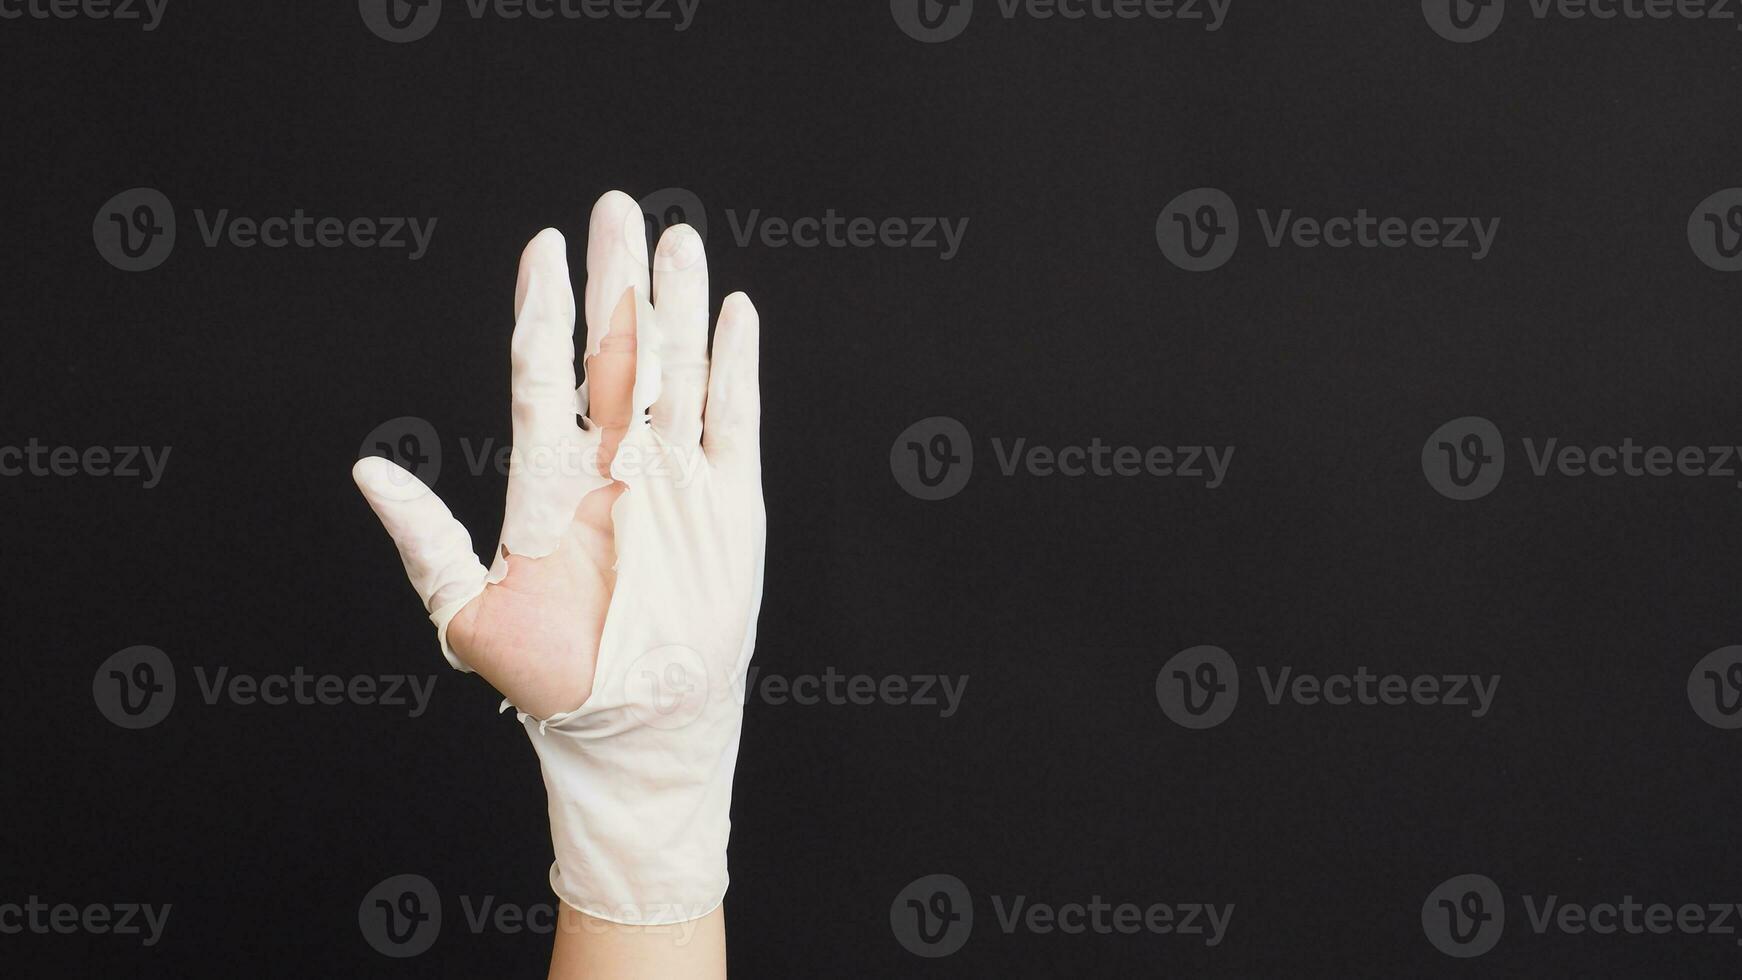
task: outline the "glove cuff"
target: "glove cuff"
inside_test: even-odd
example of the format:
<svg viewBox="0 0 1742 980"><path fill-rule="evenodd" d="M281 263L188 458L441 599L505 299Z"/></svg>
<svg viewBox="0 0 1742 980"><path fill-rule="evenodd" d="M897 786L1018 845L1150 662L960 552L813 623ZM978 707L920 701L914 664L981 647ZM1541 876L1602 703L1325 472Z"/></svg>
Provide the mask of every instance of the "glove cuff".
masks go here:
<svg viewBox="0 0 1742 980"><path fill-rule="evenodd" d="M539 756L546 788L555 859L550 874L552 889L564 903L597 919L631 925L671 924L704 917L721 904L728 885L727 854L731 784L736 761L741 711L705 716L679 732L644 726L626 727L611 712L557 715L543 721L518 715Z"/></svg>

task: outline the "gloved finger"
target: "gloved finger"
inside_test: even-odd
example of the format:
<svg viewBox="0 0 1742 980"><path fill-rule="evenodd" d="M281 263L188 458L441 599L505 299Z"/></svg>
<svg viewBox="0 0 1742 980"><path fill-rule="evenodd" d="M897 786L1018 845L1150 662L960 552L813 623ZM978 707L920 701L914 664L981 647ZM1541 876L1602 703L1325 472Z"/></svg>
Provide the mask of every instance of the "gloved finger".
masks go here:
<svg viewBox="0 0 1742 980"><path fill-rule="evenodd" d="M708 273L701 237L689 225L677 224L664 232L653 259L653 298L660 332L661 380L660 394L650 411L653 427L674 447L689 448L698 445L701 435L703 407L707 391Z"/></svg>
<svg viewBox="0 0 1742 980"><path fill-rule="evenodd" d="M513 366L512 387L515 446L551 445L574 430L574 332L575 304L569 277L565 239L556 229L544 229L524 249L517 277L515 305L516 324L511 342Z"/></svg>
<svg viewBox="0 0 1742 980"><path fill-rule="evenodd" d="M716 330L710 369L703 442L709 461L723 467L742 466L759 467L759 430L760 408L759 375L759 315L747 295L738 291L725 299Z"/></svg>
<svg viewBox="0 0 1742 980"><path fill-rule="evenodd" d="M607 331L601 340L598 351L588 361L589 388L591 401L589 418L603 430L597 468L606 473L631 421L637 359L637 306L634 291L625 291L610 318Z"/></svg>
<svg viewBox="0 0 1742 980"><path fill-rule="evenodd" d="M590 218L587 257L587 278L584 299L587 339L585 351L587 379L580 396L582 410L597 421L594 408L598 396L593 390L595 365L591 364L609 333L625 292L634 289L644 302L651 297L645 222L639 203L620 191L611 191L602 196L595 205Z"/></svg>
<svg viewBox="0 0 1742 980"><path fill-rule="evenodd" d="M575 416L574 328L575 308L563 236L552 228L539 233L523 251L516 286L516 324L512 339L512 404L513 442L503 540L516 553L547 554L550 539L566 526L579 493L572 484L583 477L576 441L580 433Z"/></svg>
<svg viewBox="0 0 1742 980"><path fill-rule="evenodd" d="M457 669L467 669L452 653L446 642L447 621L485 590L486 570L473 550L469 534L430 488L392 461L377 456L358 460L351 471L355 482L393 540L411 584L437 624L444 653Z"/></svg>

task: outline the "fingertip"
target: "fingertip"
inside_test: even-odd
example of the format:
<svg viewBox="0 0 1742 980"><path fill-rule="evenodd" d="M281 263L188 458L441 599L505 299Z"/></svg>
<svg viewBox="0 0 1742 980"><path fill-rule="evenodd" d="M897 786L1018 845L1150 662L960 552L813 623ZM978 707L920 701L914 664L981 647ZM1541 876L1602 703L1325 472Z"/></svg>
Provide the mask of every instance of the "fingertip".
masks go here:
<svg viewBox="0 0 1742 980"><path fill-rule="evenodd" d="M723 302L719 328L725 331L734 345L754 346L757 342L757 335L759 331L759 312L747 294L741 291L730 294Z"/></svg>
<svg viewBox="0 0 1742 980"><path fill-rule="evenodd" d="M534 274L548 274L551 280L567 281L567 256L566 239L558 229L547 227L535 235L524 248L518 268L514 309L516 320L521 316Z"/></svg>
<svg viewBox="0 0 1742 980"><path fill-rule="evenodd" d="M566 239L559 230L547 227L536 234L528 243L523 250L520 267L523 286L527 274L533 267L538 266L561 269L567 266L567 254Z"/></svg>
<svg viewBox="0 0 1742 980"><path fill-rule="evenodd" d="M682 257L692 261L701 250L702 241L699 233L685 222L669 226L661 235L655 253L657 259L674 259Z"/></svg>
<svg viewBox="0 0 1742 980"><path fill-rule="evenodd" d="M756 434L760 418L758 315L754 305L744 292L734 292L723 301L715 339L703 436L704 444L723 461L735 455L745 459L754 459L757 453Z"/></svg>
<svg viewBox="0 0 1742 980"><path fill-rule="evenodd" d="M674 255L691 239L697 236L693 228L686 223L679 223L668 228L661 236L657 250L657 254L667 256Z"/></svg>
<svg viewBox="0 0 1742 980"><path fill-rule="evenodd" d="M617 189L612 189L603 193L595 203L595 209L608 206L635 205L635 199L625 192Z"/></svg>
<svg viewBox="0 0 1742 980"><path fill-rule="evenodd" d="M359 489L370 501L403 502L419 498L428 492L428 488L417 477L389 459L377 456L368 456L355 461L352 471L352 478Z"/></svg>
<svg viewBox="0 0 1742 980"><path fill-rule="evenodd" d="M623 216L632 213L639 215L640 205L634 198L619 190L609 190L595 202L591 214L591 234L597 234L621 225Z"/></svg>
<svg viewBox="0 0 1742 980"><path fill-rule="evenodd" d="M566 238L559 230L553 227L546 227L538 232L530 241L528 247L529 252L535 248L553 248L560 252L566 250Z"/></svg>
<svg viewBox="0 0 1742 980"><path fill-rule="evenodd" d="M360 490L367 492L374 483L383 476L383 468L390 465L388 461L382 457L371 456L361 458L355 461L351 473L354 482Z"/></svg>

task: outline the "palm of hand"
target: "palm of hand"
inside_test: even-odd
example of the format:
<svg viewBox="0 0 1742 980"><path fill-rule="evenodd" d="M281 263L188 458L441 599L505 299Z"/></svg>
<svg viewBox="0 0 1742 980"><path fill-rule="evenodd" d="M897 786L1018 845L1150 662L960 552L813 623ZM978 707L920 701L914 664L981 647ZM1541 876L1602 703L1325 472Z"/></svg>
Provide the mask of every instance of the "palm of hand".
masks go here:
<svg viewBox="0 0 1742 980"><path fill-rule="evenodd" d="M514 703L542 717L584 702L591 692L600 641L614 585L614 539L609 520L609 502L622 492L620 484L590 493L555 554L542 558L508 557L508 577L487 587L477 600L460 611L449 626L449 641L454 651ZM603 510L603 522L587 511Z"/></svg>

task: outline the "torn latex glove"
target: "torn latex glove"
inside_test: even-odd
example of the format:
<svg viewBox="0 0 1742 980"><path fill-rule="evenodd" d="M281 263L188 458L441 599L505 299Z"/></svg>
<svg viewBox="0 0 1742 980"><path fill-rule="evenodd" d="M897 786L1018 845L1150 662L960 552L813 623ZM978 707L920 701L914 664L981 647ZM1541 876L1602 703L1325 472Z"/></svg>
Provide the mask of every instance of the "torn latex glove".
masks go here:
<svg viewBox="0 0 1742 980"><path fill-rule="evenodd" d="M726 298L708 356L706 265L699 236L685 225L664 234L649 273L642 213L632 198L613 192L596 204L588 236L586 386L574 386L574 304L562 235L547 229L526 248L520 266L512 347L513 445L501 541L487 570L475 556L468 533L426 486L387 459L359 460L353 477L396 543L407 573L434 620L444 655L459 670L476 670L507 696L541 758L555 849L552 886L567 904L597 918L633 924L671 923L701 917L719 905L725 891L730 792L739 738L743 691L762 588L765 521L760 489L757 313L742 293Z"/></svg>

